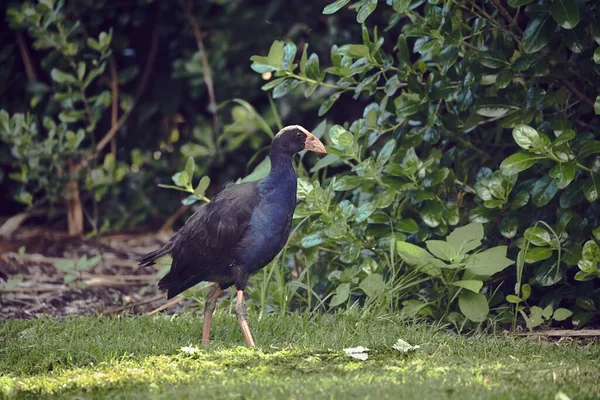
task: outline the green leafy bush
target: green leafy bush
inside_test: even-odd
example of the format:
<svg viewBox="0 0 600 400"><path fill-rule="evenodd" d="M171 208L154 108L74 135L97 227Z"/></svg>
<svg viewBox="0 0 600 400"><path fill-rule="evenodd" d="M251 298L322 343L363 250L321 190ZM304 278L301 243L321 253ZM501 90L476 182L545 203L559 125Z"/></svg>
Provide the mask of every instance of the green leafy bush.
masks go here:
<svg viewBox="0 0 600 400"><path fill-rule="evenodd" d="M376 268L385 266L385 254L394 254L394 242L406 262L416 266L427 260L429 278L415 290L414 297L421 300L419 313L452 318L458 293L458 309L472 321L494 320L509 322L511 313L521 312L530 328L534 321L570 319L574 326L582 326L598 316L597 257L597 242L590 238L599 221L598 186L600 175L598 99L600 66L596 64L600 31L598 4L557 1L545 5L510 1L508 10L500 1L484 2L481 6L468 2L445 3L401 0L388 2L359 1L349 4L362 28L362 41L332 46L328 63L303 47L299 57L294 43L275 41L266 56L251 57L253 71L273 74L273 79L262 87L278 98L303 87L305 96L322 98L318 114L323 115L348 96L365 105L361 115L346 115L346 123L329 128L329 155L318 162L299 184L300 203L295 216L303 222L292 249L317 255L302 268L339 268L343 274L371 260ZM434 238L447 236L450 228L468 222L487 224L483 245L488 249L465 258L450 243L455 232L444 242ZM324 14L344 13L348 1L337 1L325 7ZM490 269L477 280L470 269L477 258ZM330 306L341 305L347 287L339 291ZM517 260L516 268L507 268L506 250ZM424 243L436 257L414 245ZM329 176L323 187L315 179Z"/></svg>

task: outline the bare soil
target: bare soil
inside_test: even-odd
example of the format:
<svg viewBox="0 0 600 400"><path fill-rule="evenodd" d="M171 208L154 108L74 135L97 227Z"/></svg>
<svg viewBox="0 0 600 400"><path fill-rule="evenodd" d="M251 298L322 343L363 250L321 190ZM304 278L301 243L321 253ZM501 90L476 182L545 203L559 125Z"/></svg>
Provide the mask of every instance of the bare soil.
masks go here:
<svg viewBox="0 0 600 400"><path fill-rule="evenodd" d="M135 261L138 257L164 244L170 238L170 233L139 233L106 235L91 239L72 238L63 233L34 228L23 228L10 240L0 240L0 321L12 318L30 318L42 316L56 316L137 313L147 313L166 303L166 295L158 290L156 285L164 266L158 265L141 269ZM66 260L78 261L83 255L90 259L99 255L102 259L97 265L87 271L66 270L55 267ZM169 312L179 311L184 305L184 301L170 308Z"/></svg>

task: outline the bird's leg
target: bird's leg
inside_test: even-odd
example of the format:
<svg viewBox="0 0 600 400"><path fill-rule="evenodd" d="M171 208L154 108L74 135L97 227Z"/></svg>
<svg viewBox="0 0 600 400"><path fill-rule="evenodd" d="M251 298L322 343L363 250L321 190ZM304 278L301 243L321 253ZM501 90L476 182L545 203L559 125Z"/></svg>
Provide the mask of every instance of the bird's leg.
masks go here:
<svg viewBox="0 0 600 400"><path fill-rule="evenodd" d="M246 308L244 302L243 294L244 294L243 290L237 290L237 298L236 305L235 309L238 321L247 343L251 347L256 347L253 339L246 319L247 315Z"/></svg>
<svg viewBox="0 0 600 400"><path fill-rule="evenodd" d="M213 313L216 307L217 300L219 296L223 291L218 285L217 288L210 294L205 303L204 314L203 326L202 343L206 344L209 342L211 326L212 318Z"/></svg>

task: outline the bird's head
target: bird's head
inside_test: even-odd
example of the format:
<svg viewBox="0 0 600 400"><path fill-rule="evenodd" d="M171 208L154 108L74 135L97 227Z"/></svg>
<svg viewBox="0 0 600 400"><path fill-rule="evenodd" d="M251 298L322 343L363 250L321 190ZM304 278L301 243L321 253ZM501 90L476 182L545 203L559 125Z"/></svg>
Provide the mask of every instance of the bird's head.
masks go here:
<svg viewBox="0 0 600 400"><path fill-rule="evenodd" d="M307 130L301 126L297 125L291 125L283 128L278 132L273 141L272 145L285 152L290 154L294 154L304 149L319 153L326 153L326 149L321 141Z"/></svg>

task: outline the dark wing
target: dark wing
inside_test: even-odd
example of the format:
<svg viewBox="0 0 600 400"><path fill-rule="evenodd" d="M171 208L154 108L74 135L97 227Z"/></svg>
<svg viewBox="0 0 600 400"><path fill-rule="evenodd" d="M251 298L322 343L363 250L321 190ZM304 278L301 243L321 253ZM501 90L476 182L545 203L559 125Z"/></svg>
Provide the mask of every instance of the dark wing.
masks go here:
<svg viewBox="0 0 600 400"><path fill-rule="evenodd" d="M250 221L251 216L260 200L258 195L256 181L242 184L230 184L207 204L194 213L172 239L170 250L173 261L170 272L159 282L159 287L163 290L169 290L168 297L172 297L201 281L228 275L233 253L247 229Z"/></svg>

